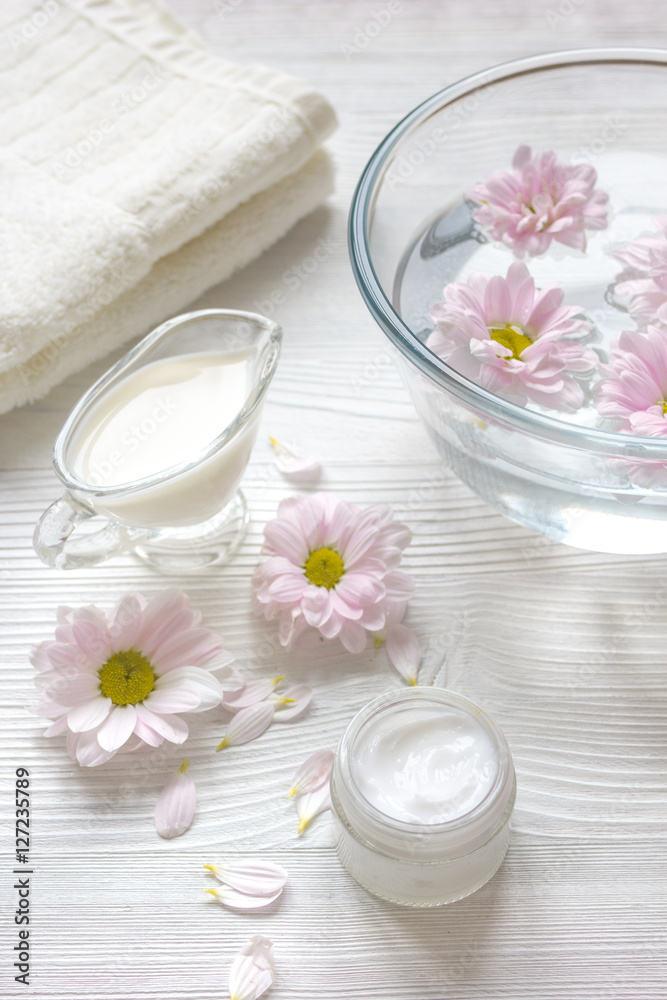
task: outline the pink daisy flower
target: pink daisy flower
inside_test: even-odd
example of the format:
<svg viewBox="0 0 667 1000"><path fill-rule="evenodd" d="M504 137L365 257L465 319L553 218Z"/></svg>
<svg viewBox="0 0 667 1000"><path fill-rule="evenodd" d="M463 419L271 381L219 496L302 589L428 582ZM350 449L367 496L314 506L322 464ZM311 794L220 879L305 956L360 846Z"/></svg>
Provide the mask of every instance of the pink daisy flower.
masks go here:
<svg viewBox="0 0 667 1000"><path fill-rule="evenodd" d="M627 331L622 334L612 352L612 364L600 365L605 377L593 387L598 410L602 416L622 421L620 430L643 436L667 436L667 333L650 326L647 332Z"/></svg>
<svg viewBox="0 0 667 1000"><path fill-rule="evenodd" d="M588 164L567 165L558 161L553 151L545 151L533 156L530 147L523 145L516 150L510 171L499 171L469 189L467 197L479 205L472 214L488 238L502 242L518 253L540 254L547 250L553 240L582 251L586 249L586 230L604 229L607 224L606 206L609 195L596 189L597 172Z"/></svg>
<svg viewBox="0 0 667 1000"><path fill-rule="evenodd" d="M425 343L431 350L455 369L491 391L522 405L528 400L553 409L573 412L583 404L583 388L569 373L585 373L594 368L598 360L597 355L577 342L565 338L583 335L591 331L591 324L576 316L582 312L579 306L562 306L564 294L557 286L538 291L524 263L516 261L510 265L505 278L478 273L471 275L465 283L450 283L444 288L443 299L429 310L436 326Z"/></svg>
<svg viewBox="0 0 667 1000"><path fill-rule="evenodd" d="M266 525L264 550L269 556L254 574L255 610L270 620L278 618L280 642L287 647L309 626L328 639L338 637L347 650L357 653L365 648L368 633L377 633L399 623L414 588L410 577L397 569L403 552L411 537L408 527L393 521L388 506L376 505L361 509L326 493L289 498L279 505L277 517Z"/></svg>
<svg viewBox="0 0 667 1000"><path fill-rule="evenodd" d="M600 366L605 376L593 387L599 413L603 416L620 422L620 430L642 436L667 437L667 332L650 326L647 332L629 331L623 332L612 352L612 364ZM635 483L646 488L667 485L667 464L654 461L622 460L616 466Z"/></svg>
<svg viewBox="0 0 667 1000"><path fill-rule="evenodd" d="M638 238L623 248L612 252L615 257L635 273L636 277L616 283L615 292L622 297L628 297L628 311L639 324L650 323L654 326L667 331L667 217L654 219L661 233Z"/></svg>
<svg viewBox="0 0 667 1000"><path fill-rule="evenodd" d="M201 712L219 705L223 692L219 682L210 671L229 662L231 658L223 649L219 636L200 625L201 613L191 610L186 596L178 589L169 589L148 603L140 594L123 596L109 618L93 605L75 609L59 607L55 640L42 642L33 648L29 658L38 672L36 682L44 691L36 713L53 721L44 734L50 736L67 733L67 752L83 766L94 766L107 761L119 751L133 751L145 746L155 747L167 740L179 745L188 737L188 727L177 712Z"/></svg>

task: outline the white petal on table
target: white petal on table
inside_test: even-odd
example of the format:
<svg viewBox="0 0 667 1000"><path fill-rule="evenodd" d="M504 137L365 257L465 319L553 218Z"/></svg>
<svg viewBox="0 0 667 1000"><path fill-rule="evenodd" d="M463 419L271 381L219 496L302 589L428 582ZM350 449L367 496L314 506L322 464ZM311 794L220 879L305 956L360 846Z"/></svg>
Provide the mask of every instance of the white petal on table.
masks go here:
<svg viewBox="0 0 667 1000"><path fill-rule="evenodd" d="M220 750L227 746L234 746L248 742L256 738L264 732L270 725L274 715L274 705L268 701L264 701L241 710L235 714L229 724L225 736L216 749Z"/></svg>
<svg viewBox="0 0 667 1000"><path fill-rule="evenodd" d="M328 781L318 788L310 792L297 796L294 800L299 819L298 834L300 835L315 816L331 808L330 787Z"/></svg>
<svg viewBox="0 0 667 1000"><path fill-rule="evenodd" d="M288 874L285 868L273 862L250 859L241 863L229 865L204 865L204 867L213 873L220 882L242 893L257 896L266 896L281 892L287 880Z"/></svg>
<svg viewBox="0 0 667 1000"><path fill-rule="evenodd" d="M261 894L257 895L241 892L227 885L222 885L213 889L206 889L205 892L211 895L220 903L230 908L251 910L266 907L275 901L282 894L282 887L270 894Z"/></svg>
<svg viewBox="0 0 667 1000"><path fill-rule="evenodd" d="M322 750L314 753L299 766L294 774L288 797L313 791L321 786L329 779L334 758L334 751Z"/></svg>
<svg viewBox="0 0 667 1000"><path fill-rule="evenodd" d="M185 760L179 771L168 780L161 793L156 804L155 813L155 825L158 833L165 839L171 839L181 835L189 829L192 823L196 807L196 789L194 781L187 772L187 760Z"/></svg>
<svg viewBox="0 0 667 1000"><path fill-rule="evenodd" d="M276 686L284 678L280 676L272 678L265 678L249 681L238 689L224 692L222 703L225 708L234 713L262 701L269 697Z"/></svg>
<svg viewBox="0 0 667 1000"><path fill-rule="evenodd" d="M274 450L274 463L279 471L287 478L297 481L301 480L312 481L316 479L321 472L321 464L313 457L297 448L270 437L270 442Z"/></svg>
<svg viewBox="0 0 667 1000"><path fill-rule="evenodd" d="M413 630L402 624L397 624L390 627L386 633L386 647L389 660L402 677L412 685L417 685L418 671L422 655L419 640Z"/></svg>
<svg viewBox="0 0 667 1000"><path fill-rule="evenodd" d="M264 936L258 935L252 938L241 951L234 961L230 970L229 979L229 990L230 1000L255 1000L268 990L273 983L275 974L272 942Z"/></svg>
<svg viewBox="0 0 667 1000"><path fill-rule="evenodd" d="M308 708L313 696L313 690L309 685L301 684L287 688L282 695L274 695L273 700L275 709L274 722L286 722L291 721L301 715Z"/></svg>

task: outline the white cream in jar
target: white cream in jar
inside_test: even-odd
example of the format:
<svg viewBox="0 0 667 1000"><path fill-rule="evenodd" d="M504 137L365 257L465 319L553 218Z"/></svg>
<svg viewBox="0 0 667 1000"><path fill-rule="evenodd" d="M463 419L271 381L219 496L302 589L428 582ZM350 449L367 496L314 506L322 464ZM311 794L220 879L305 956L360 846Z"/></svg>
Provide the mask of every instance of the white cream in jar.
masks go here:
<svg viewBox="0 0 667 1000"><path fill-rule="evenodd" d="M352 720L339 745L331 779L333 809L338 853L348 870L365 888L384 898L407 905L432 906L452 901L475 891L495 873L505 854L509 840L509 821L515 797L515 777L509 749L501 731L479 707L454 692L420 687L391 692L373 701Z"/></svg>

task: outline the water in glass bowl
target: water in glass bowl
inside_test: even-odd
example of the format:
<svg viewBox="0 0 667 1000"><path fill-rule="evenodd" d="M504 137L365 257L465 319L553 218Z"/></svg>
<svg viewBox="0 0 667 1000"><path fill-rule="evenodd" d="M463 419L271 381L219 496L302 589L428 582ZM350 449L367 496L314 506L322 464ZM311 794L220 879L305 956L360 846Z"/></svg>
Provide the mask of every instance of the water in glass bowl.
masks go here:
<svg viewBox="0 0 667 1000"><path fill-rule="evenodd" d="M401 367L416 404L440 453L456 474L485 499L508 516L552 539L562 540L579 547L612 552L667 552L667 487L639 485L628 461L587 453L583 438L588 429L614 429L599 415L590 389L602 373L578 376L584 389L584 405L574 413L546 409L528 401L527 408L582 428L582 447L564 447L480 418L432 387L401 359ZM564 305L577 306L594 328L583 342L597 352L601 361L608 362L612 343L622 331L637 326L614 292L614 286L625 266L609 253L640 236L658 232L653 219L667 214L667 159L652 153L611 151L592 164L598 173L597 187L609 195L607 228L588 232L586 253L552 242L546 254L522 258L539 289L553 284L564 290ZM462 195L424 219L403 254L394 279L393 304L407 325L425 342L434 327L428 309L442 297L445 284L465 281L474 271L505 276L516 254L500 243L487 241L472 218L473 205ZM559 161L573 163L565 150L556 150ZM510 165L498 163L498 171Z"/></svg>
<svg viewBox="0 0 667 1000"><path fill-rule="evenodd" d="M523 259L538 289L554 285L564 289L564 305L579 306L583 315L592 325L593 331L583 342L597 351L601 361L608 361L610 344L623 330L637 327L612 289L624 266L609 253L642 235L658 232L653 218L667 214L667 158L645 153L616 152L607 154L594 164L598 174L597 187L609 195L607 229L587 232L587 248L583 253L553 242L546 253L533 257L526 255ZM451 282L464 282L474 272L505 276L509 266L516 257L511 249L497 242L488 242L472 218L473 204L462 196L424 221L417 234L405 251L396 272L393 293L393 304L405 322L422 340L426 340L434 325L428 314L429 308L442 298L444 286ZM589 387L599 376L581 378L585 391L585 405L575 413L550 410L529 402L528 407L580 426L610 428L600 417L592 401ZM569 162L568 155L558 152L559 161Z"/></svg>

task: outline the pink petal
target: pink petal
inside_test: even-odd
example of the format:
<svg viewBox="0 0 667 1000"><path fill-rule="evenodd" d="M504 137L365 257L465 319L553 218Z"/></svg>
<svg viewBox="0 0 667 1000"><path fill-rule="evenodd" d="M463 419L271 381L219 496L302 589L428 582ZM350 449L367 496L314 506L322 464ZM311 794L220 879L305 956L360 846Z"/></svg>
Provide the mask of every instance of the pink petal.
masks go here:
<svg viewBox="0 0 667 1000"><path fill-rule="evenodd" d="M219 637L206 628L192 628L172 636L162 643L152 654L151 661L156 673L161 675L175 668L190 665L198 665L205 662L219 652L221 648L221 643Z"/></svg>
<svg viewBox="0 0 667 1000"><path fill-rule="evenodd" d="M282 893L282 887L271 894L256 895L244 893L226 885L211 889L203 890L215 898L220 903L231 908L238 909L253 910L262 908L267 906L274 902Z"/></svg>
<svg viewBox="0 0 667 1000"><path fill-rule="evenodd" d="M162 715L152 712L143 703L139 703L135 706L137 713L138 719L155 732L165 739L177 744L184 742L187 738L189 732L187 724L176 714Z"/></svg>
<svg viewBox="0 0 667 1000"><path fill-rule="evenodd" d="M308 557L308 547L304 536L299 527L286 520L275 519L266 525L264 531L267 549L273 554L283 556L297 565L302 565Z"/></svg>
<svg viewBox="0 0 667 1000"><path fill-rule="evenodd" d="M252 938L244 947L234 961L230 970L229 979L229 988L230 1000L256 1000L269 989L274 980L275 974L272 942L266 937L258 935Z"/></svg>
<svg viewBox="0 0 667 1000"><path fill-rule="evenodd" d="M182 685L173 688L161 689L155 689L143 700L143 704L151 711L160 715L176 714L180 712L195 710L199 705L200 701L196 692Z"/></svg>
<svg viewBox="0 0 667 1000"><path fill-rule="evenodd" d="M313 791L329 780L334 757L333 751L323 750L314 753L299 766L294 774L288 797Z"/></svg>
<svg viewBox="0 0 667 1000"><path fill-rule="evenodd" d="M113 707L112 699L99 695L91 700L78 705L70 710L67 717L69 727L72 732L79 733L94 729L106 719Z"/></svg>
<svg viewBox="0 0 667 1000"><path fill-rule="evenodd" d="M301 795L297 795L294 800L299 819L298 834L300 835L315 816L331 808L331 803L329 782L325 782L318 788Z"/></svg>
<svg viewBox="0 0 667 1000"><path fill-rule="evenodd" d="M274 695L272 699L274 703L274 712L273 721L280 722L288 722L300 716L308 708L313 696L313 689L308 685L302 684L293 686L287 688L282 695Z"/></svg>
<svg viewBox="0 0 667 1000"><path fill-rule="evenodd" d="M204 865L205 868L212 872L220 882L242 893L255 896L268 896L281 892L287 880L288 873L281 865L267 861L250 859L237 864L217 865Z"/></svg>
<svg viewBox="0 0 667 1000"><path fill-rule="evenodd" d="M127 594L119 601L112 615L109 630L114 644L113 648L118 651L136 648L143 625L143 613L146 603L139 595Z"/></svg>
<svg viewBox="0 0 667 1000"><path fill-rule="evenodd" d="M274 715L274 705L266 700L241 710L234 715L227 729L225 736L216 749L220 750L227 746L235 746L251 741L263 733L270 725Z"/></svg>
<svg viewBox="0 0 667 1000"><path fill-rule="evenodd" d="M236 712L259 702L263 701L269 697L283 677L264 678L247 682L240 689L223 692L222 706L232 712Z"/></svg>
<svg viewBox="0 0 667 1000"><path fill-rule="evenodd" d="M102 628L94 623L83 621L76 621L72 627L73 638L79 648L93 665L100 666L110 657L113 648L111 637L107 628Z"/></svg>
<svg viewBox="0 0 667 1000"><path fill-rule="evenodd" d="M136 638L137 646L149 660L155 648L176 632L192 626L194 616L189 607L189 603L185 594L179 588L169 588L150 601L142 613L141 626Z"/></svg>
<svg viewBox="0 0 667 1000"><path fill-rule="evenodd" d="M164 738L153 729L147 725L137 716L134 732L135 736L149 746L154 747L160 746L164 742Z"/></svg>
<svg viewBox="0 0 667 1000"><path fill-rule="evenodd" d="M321 464L311 456L272 437L269 439L275 453L274 462L279 471L287 478L297 481L312 481L318 477L321 471Z"/></svg>
<svg viewBox="0 0 667 1000"><path fill-rule="evenodd" d="M74 707L82 703L91 701L101 694L101 688L99 674L77 674L69 680L60 679L49 686L49 695L63 706Z"/></svg>
<svg viewBox="0 0 667 1000"><path fill-rule="evenodd" d="M158 798L155 809L155 824L158 834L162 837L168 839L180 836L189 829L193 821L196 807L196 789L194 781L187 772L187 759L181 766L178 772L167 781Z"/></svg>
<svg viewBox="0 0 667 1000"><path fill-rule="evenodd" d="M339 633L339 637L343 645L349 652L356 653L362 652L366 645L367 634L364 628L356 622L346 620L343 624Z"/></svg>
<svg viewBox="0 0 667 1000"><path fill-rule="evenodd" d="M414 631L402 624L395 624L388 629L386 635L386 647L389 660L402 677L412 685L416 685L419 667L422 655L419 640Z"/></svg>
<svg viewBox="0 0 667 1000"><path fill-rule="evenodd" d="M113 752L105 751L100 747L96 737L96 732L91 731L76 734L71 732L68 737L68 752L76 759L80 766L93 767L106 762L113 756Z"/></svg>
<svg viewBox="0 0 667 1000"><path fill-rule="evenodd" d="M174 709L174 711L206 711L219 705L222 699L223 689L218 679L207 669L195 666L184 666L170 671L157 679L154 691L145 699L145 703L154 710L158 710L152 703L153 695L169 692L195 694L197 701L191 708ZM164 713L165 709L159 708L160 713Z"/></svg>
<svg viewBox="0 0 667 1000"><path fill-rule="evenodd" d="M124 745L133 733L137 715L135 707L129 704L125 706L115 706L97 731L98 742L102 749L110 752L114 752Z"/></svg>

